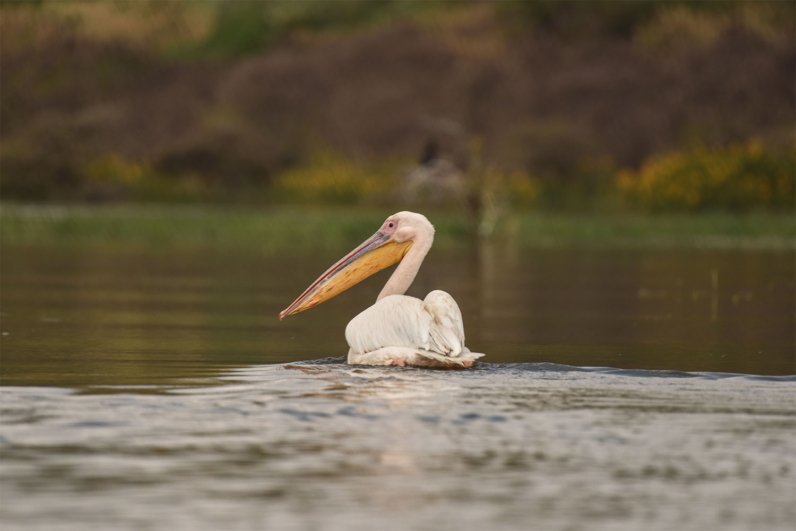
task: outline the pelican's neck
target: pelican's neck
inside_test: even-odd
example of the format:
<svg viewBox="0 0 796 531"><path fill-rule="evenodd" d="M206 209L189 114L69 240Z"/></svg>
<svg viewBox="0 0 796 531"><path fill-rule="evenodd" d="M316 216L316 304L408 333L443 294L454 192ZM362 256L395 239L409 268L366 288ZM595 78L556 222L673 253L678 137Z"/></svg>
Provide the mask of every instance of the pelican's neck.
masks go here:
<svg viewBox="0 0 796 531"><path fill-rule="evenodd" d="M412 246L397 267L378 296L377 301L378 301L390 295L403 295L411 285L417 274L427 253L430 249L432 243L431 238L422 238L414 241Z"/></svg>

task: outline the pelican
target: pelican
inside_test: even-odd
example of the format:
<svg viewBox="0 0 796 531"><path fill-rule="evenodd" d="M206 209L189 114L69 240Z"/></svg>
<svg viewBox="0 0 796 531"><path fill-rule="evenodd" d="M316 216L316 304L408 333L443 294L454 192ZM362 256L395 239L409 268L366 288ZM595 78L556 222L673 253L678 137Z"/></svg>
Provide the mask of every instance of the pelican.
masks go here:
<svg viewBox="0 0 796 531"><path fill-rule="evenodd" d="M437 290L431 292L422 300L404 295L414 279L433 243L434 228L425 216L410 212L400 212L388 218L376 233L336 263L324 273L286 309L279 314L280 319L310 309L342 292L375 273L396 263L400 262L380 293L375 304L354 317L346 327L345 335L349 346L348 364L443 367L469 367L484 354L470 352L464 345L465 338L461 312L456 302L448 293Z"/></svg>

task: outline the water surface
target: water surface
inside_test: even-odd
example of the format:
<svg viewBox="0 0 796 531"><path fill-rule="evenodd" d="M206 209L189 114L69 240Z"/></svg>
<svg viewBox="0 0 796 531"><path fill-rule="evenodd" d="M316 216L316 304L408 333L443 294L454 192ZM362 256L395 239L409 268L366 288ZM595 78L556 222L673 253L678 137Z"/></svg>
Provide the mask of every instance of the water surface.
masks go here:
<svg viewBox="0 0 796 531"><path fill-rule="evenodd" d="M343 355L347 350L343 332L348 321L373 302L390 272L381 273L319 307L279 322L276 316L347 249L335 253L262 256L255 253L226 254L194 251L113 251L94 248L11 248L3 248L1 297L3 362L0 377L3 384L69 386L160 383L171 378L201 377L207 370L267 363L281 363ZM487 362L552 362L578 366L729 372L775 375L793 374L796 327L793 251L606 250L602 251L540 250L523 252L486 248L446 252L432 250L409 294L422 297L434 288L451 292L463 311L468 347L487 354Z"/></svg>
<svg viewBox="0 0 796 531"><path fill-rule="evenodd" d="M791 530L796 519L796 380L794 368L794 262L793 252L542 250L524 253L493 249L432 252L411 291L416 296L440 288L454 294L464 313L468 346L489 355L471 371L353 367L343 364L345 323L374 300L387 275L381 274L315 309L279 322L275 316L338 256L232 254L192 251L150 251L28 247L2 249L0 394L0 518L4 529L185 529L363 530L368 529L598 529Z"/></svg>
<svg viewBox="0 0 796 531"><path fill-rule="evenodd" d="M438 371L392 368L359 368L335 364L268 365L236 370L211 387L146 388L152 393L82 393L55 387L2 387L3 529L83 530L88 529L264 529L295 530L442 529L599 529L790 530L796 516L796 453L793 442L796 414L793 377L763 377L624 370L587 370L548 364L483 365L472 371Z"/></svg>

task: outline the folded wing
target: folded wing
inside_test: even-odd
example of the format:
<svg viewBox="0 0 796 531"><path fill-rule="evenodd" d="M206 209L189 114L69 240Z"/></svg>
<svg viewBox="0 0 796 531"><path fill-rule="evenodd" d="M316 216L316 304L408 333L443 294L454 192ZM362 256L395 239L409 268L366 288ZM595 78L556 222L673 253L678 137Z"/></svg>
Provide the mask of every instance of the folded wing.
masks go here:
<svg viewBox="0 0 796 531"><path fill-rule="evenodd" d="M474 356L464 346L465 338L461 313L455 300L448 294L442 291L432 291L423 302L417 298L399 295L385 297L355 317L346 328L346 337L353 355L361 357L388 347L403 347L414 350L416 355L432 358L456 358L463 353L468 354L468 359Z"/></svg>

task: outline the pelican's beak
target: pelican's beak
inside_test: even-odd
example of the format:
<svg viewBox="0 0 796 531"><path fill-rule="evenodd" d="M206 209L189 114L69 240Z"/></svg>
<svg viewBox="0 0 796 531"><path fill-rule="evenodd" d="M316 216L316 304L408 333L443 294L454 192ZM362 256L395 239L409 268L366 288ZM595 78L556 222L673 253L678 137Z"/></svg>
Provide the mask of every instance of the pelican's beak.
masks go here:
<svg viewBox="0 0 796 531"><path fill-rule="evenodd" d="M397 243L392 235L387 235L377 232L371 237L335 264L324 273L297 299L286 309L279 314L280 321L286 316L295 314L314 307L323 302L335 296L377 272L400 261L412 246L412 242Z"/></svg>

